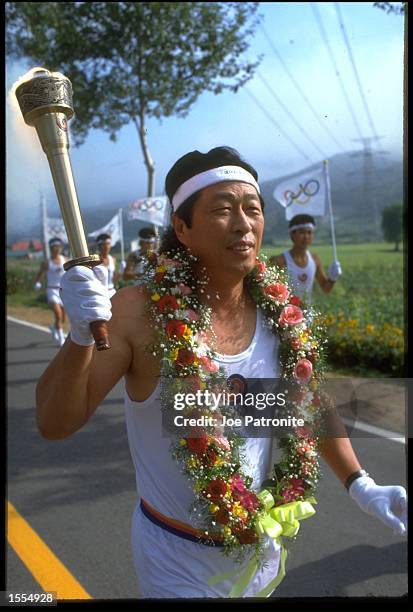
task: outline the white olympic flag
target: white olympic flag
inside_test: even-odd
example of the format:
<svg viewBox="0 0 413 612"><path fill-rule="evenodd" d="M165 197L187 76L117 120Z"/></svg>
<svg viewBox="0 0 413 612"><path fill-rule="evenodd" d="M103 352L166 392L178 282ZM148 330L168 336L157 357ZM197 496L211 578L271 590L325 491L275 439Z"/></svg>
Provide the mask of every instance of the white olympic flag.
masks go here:
<svg viewBox="0 0 413 612"><path fill-rule="evenodd" d="M94 231L95 232L88 233L88 237L95 238L101 234L106 233L111 235L112 241L112 245L114 245L121 240L121 236L120 219L119 212L117 212L109 222L104 226L99 229Z"/></svg>
<svg viewBox="0 0 413 612"><path fill-rule="evenodd" d="M286 214L286 219L289 220L296 215L301 214L309 214L313 216L322 216L326 215L327 189L326 174L329 169L322 164L314 170L295 174L277 185L273 193L274 198L285 208Z"/></svg>
<svg viewBox="0 0 413 612"><path fill-rule="evenodd" d="M129 207L127 216L128 220L138 220L145 221L154 225L165 227L169 225L170 208L167 196L160 196L158 197L149 197L136 200L129 204Z"/></svg>

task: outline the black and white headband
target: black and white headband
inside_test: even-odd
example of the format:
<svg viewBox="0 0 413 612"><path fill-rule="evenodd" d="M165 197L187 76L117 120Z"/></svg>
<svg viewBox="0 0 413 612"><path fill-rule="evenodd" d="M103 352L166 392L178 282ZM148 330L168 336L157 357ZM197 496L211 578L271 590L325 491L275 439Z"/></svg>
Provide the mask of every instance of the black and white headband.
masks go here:
<svg viewBox="0 0 413 612"><path fill-rule="evenodd" d="M249 184L255 187L259 195L261 193L257 182L250 172L239 166L228 165L215 168L205 171L195 175L180 185L172 199L172 206L175 213L180 205L195 193L204 188L217 183L225 181L241 181Z"/></svg>

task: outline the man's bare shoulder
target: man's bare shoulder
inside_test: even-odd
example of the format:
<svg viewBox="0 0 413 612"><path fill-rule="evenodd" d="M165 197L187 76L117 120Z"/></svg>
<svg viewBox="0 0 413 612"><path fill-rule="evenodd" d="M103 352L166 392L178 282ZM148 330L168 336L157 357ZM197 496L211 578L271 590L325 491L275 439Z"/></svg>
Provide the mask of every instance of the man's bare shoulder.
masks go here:
<svg viewBox="0 0 413 612"><path fill-rule="evenodd" d="M311 252L311 255L313 259L317 265L318 266L322 266L322 264L319 255L313 252Z"/></svg>
<svg viewBox="0 0 413 612"><path fill-rule="evenodd" d="M269 260L270 264L279 266L284 267L286 266L286 263L285 258L283 254L279 254L279 255L272 256Z"/></svg>
<svg viewBox="0 0 413 612"><path fill-rule="evenodd" d="M146 315L146 305L148 302L149 297L146 289L141 286L129 286L119 289L111 299L112 305L112 316L121 317L131 313L142 316L145 312Z"/></svg>

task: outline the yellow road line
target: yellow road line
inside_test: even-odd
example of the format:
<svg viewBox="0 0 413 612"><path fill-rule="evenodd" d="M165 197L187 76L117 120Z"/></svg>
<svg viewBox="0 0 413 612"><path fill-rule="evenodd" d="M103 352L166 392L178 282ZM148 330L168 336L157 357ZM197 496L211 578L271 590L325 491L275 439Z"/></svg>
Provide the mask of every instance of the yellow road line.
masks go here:
<svg viewBox="0 0 413 612"><path fill-rule="evenodd" d="M92 599L91 595L85 591L79 583L17 511L8 500L8 514L7 537L10 544L16 553L43 590L49 592L56 592L57 599Z"/></svg>

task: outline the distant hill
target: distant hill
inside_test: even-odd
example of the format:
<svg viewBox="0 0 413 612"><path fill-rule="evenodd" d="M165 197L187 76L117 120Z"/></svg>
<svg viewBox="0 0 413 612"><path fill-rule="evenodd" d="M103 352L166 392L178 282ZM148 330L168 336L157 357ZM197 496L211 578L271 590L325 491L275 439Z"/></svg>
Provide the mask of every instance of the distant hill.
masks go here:
<svg viewBox="0 0 413 612"><path fill-rule="evenodd" d="M382 208L391 203L403 201L403 162L386 155L376 154L371 160L376 169L376 174L369 175L368 194L365 193L364 178L364 168L365 160L359 151L338 154L329 159L333 209L337 239L343 242L373 240L382 235L376 233L374 222L374 207L376 205L380 222ZM292 174L261 183L262 194L266 205L265 213L266 225L264 240L265 244L275 244L281 240L288 238L288 225L285 219L285 210L273 199L273 192L276 185ZM87 232L91 232L105 225L117 211L121 204L114 202L113 207L94 209L83 208L82 212ZM136 239L139 229L147 224L139 221L126 221L126 208L124 208L124 235L127 251L131 240ZM317 240L323 241L330 238L329 218L318 219ZM41 238L40 223L23 233L34 238ZM10 244L21 237L17 231L8 233L7 242ZM49 211L50 216L59 215L58 209ZM302 171L309 170L315 166L309 166Z"/></svg>

